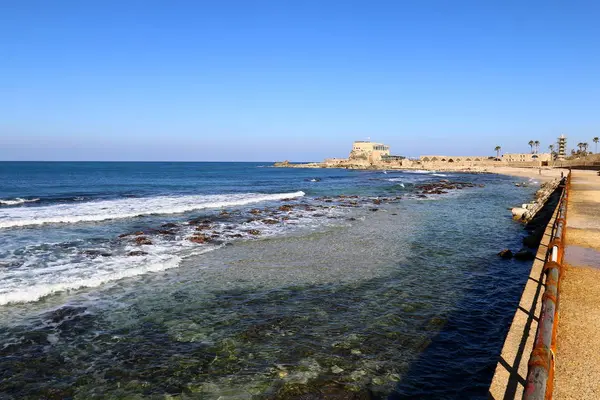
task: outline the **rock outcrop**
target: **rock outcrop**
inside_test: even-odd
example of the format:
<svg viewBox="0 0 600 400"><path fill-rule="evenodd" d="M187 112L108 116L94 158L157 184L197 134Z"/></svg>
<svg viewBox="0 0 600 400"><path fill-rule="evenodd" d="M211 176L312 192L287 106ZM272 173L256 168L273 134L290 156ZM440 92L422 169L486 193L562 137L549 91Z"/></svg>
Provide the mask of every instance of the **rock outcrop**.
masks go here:
<svg viewBox="0 0 600 400"><path fill-rule="evenodd" d="M522 204L521 207L516 207L511 210L513 218L525 222L529 222L546 203L548 199L555 191L561 183L561 179L555 179L555 180L542 184L540 188L536 193L535 199L533 202L526 204Z"/></svg>

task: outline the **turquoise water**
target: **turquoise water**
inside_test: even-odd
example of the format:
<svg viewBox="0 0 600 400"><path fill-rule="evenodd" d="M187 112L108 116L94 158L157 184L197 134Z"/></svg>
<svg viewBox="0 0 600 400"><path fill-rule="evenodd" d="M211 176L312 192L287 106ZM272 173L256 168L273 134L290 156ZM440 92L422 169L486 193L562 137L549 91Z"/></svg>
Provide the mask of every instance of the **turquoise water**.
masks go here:
<svg viewBox="0 0 600 400"><path fill-rule="evenodd" d="M0 336L1 340L0 391L5 398L147 398L168 396L209 399L290 398L313 395L343 398L366 395L376 398L484 398L508 326L530 265L494 257L500 249L519 246L523 228L511 220L508 208L531 198L534 188L514 188L514 177L479 175L333 170L277 169L258 163L0 163ZM473 182L477 186L419 198L417 185L442 180ZM202 236L204 243L191 242L189 238ZM140 235L118 236L142 231Z"/></svg>

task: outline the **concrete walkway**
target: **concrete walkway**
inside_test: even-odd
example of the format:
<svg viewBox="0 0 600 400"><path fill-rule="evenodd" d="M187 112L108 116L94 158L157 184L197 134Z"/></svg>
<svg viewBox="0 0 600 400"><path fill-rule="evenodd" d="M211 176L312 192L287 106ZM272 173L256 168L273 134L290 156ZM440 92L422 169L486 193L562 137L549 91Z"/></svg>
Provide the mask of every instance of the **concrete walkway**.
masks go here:
<svg viewBox="0 0 600 400"><path fill-rule="evenodd" d="M557 400L572 399L585 400L600 399L600 178L595 171L582 171L574 170L572 174L571 187L567 208L567 222L565 254L563 261L564 269L560 291L559 321L557 341L556 362L553 399Z"/></svg>
<svg viewBox="0 0 600 400"><path fill-rule="evenodd" d="M519 304L510 327L489 389L488 398L492 400L507 400L522 399L527 376L529 358L532 351L541 311L541 299L544 291L543 284L543 270L549 243L552 237L552 228L558 213L558 208L549 223L542 239Z"/></svg>

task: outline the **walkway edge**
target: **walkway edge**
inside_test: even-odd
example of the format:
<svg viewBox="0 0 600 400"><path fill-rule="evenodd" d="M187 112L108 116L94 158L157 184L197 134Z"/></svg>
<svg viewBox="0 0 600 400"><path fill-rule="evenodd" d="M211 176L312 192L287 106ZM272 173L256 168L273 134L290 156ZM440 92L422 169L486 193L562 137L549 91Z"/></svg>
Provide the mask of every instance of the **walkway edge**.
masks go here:
<svg viewBox="0 0 600 400"><path fill-rule="evenodd" d="M530 273L508 333L489 389L489 399L497 400L522 399L528 372L528 363L534 344L541 308L541 300L544 289L543 269L548 252L548 246L551 240L553 226L558 214L559 209L557 205L546 228L531 269Z"/></svg>

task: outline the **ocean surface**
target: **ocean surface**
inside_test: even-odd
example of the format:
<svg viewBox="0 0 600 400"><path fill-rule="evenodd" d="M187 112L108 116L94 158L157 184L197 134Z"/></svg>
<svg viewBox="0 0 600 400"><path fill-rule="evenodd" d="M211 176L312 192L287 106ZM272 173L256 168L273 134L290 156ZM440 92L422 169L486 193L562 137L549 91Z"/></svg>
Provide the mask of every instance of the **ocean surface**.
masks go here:
<svg viewBox="0 0 600 400"><path fill-rule="evenodd" d="M503 248L519 248L525 230L511 219L509 208L530 200L537 186L515 187L516 177L451 173L271 168L268 163L93 163L0 162L0 399L181 398L222 399L362 398L485 399L498 355L531 263L500 259L495 254ZM422 195L422 185L444 180L464 183L444 193Z"/></svg>

